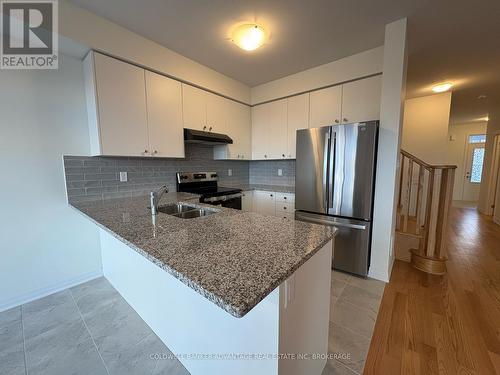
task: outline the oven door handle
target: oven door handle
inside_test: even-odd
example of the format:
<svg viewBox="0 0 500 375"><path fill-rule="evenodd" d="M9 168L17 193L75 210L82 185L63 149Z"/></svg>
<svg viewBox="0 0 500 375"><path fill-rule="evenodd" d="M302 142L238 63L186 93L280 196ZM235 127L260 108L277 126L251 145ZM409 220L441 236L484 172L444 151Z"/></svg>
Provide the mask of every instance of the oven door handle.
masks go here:
<svg viewBox="0 0 500 375"><path fill-rule="evenodd" d="M241 198L244 195L241 193L237 193L235 194L225 195L221 196L206 198L205 197L204 202L208 202L213 203L218 202L222 202L233 199Z"/></svg>

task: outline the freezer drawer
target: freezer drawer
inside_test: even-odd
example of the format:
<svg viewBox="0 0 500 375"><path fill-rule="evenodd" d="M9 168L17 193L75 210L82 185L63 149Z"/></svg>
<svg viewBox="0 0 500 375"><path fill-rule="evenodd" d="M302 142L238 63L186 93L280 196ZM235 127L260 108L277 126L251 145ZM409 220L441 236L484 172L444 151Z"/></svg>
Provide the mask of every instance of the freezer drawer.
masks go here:
<svg viewBox="0 0 500 375"><path fill-rule="evenodd" d="M336 227L338 231L334 241L335 254L332 263L332 268L343 271L366 277L368 273L369 262L371 242L371 222L335 217L298 211L295 212L296 221L298 220L319 224L328 225Z"/></svg>

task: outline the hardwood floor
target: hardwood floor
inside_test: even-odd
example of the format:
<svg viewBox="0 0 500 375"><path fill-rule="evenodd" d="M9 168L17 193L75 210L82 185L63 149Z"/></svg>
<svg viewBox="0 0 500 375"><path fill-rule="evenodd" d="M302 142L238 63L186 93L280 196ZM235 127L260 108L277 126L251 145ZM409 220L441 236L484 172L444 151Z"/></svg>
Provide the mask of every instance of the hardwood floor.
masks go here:
<svg viewBox="0 0 500 375"><path fill-rule="evenodd" d="M449 222L447 275L441 276L428 275L413 268L407 263L396 260L390 283L386 285L363 374L482 374L500 374L500 226L493 223L491 219L470 208L452 208Z"/></svg>

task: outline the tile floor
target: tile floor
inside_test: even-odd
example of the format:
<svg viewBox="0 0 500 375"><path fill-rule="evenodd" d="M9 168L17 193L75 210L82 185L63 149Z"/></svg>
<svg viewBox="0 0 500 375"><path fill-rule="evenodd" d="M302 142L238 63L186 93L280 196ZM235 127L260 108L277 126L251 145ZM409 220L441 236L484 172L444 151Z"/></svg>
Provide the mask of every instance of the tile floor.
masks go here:
<svg viewBox="0 0 500 375"><path fill-rule="evenodd" d="M371 279L364 279L338 272L333 270L332 275L329 344L329 352L335 354L338 358L327 361L323 375L362 374L377 316L384 289L385 283Z"/></svg>
<svg viewBox="0 0 500 375"><path fill-rule="evenodd" d="M0 374L61 375L74 374L96 375L161 374L178 375L189 374L179 361L172 359L155 360L149 357L155 353L170 354L169 350L113 287L103 277L75 287L0 313ZM329 352L340 354L339 358L328 362L322 375L362 374L364 364L384 287L384 283L373 280L365 280L333 271L332 285Z"/></svg>

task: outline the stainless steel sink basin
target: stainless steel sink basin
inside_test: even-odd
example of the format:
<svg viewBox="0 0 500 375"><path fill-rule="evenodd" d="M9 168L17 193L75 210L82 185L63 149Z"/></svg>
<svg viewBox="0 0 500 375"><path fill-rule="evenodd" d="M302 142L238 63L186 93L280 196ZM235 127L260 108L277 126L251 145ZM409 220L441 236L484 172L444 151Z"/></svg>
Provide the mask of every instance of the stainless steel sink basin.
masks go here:
<svg viewBox="0 0 500 375"><path fill-rule="evenodd" d="M174 215L172 215L180 218L187 219L188 219L200 217L209 215L218 212L216 211L202 208L198 208L196 209Z"/></svg>
<svg viewBox="0 0 500 375"><path fill-rule="evenodd" d="M171 203L173 204L162 205L157 207L157 211L163 213L171 215L175 215L192 210L198 209L195 207L180 203Z"/></svg>
<svg viewBox="0 0 500 375"><path fill-rule="evenodd" d="M158 212L184 219L190 219L210 215L219 211L210 209L197 207L181 203L171 203L173 204L162 205L157 207Z"/></svg>

